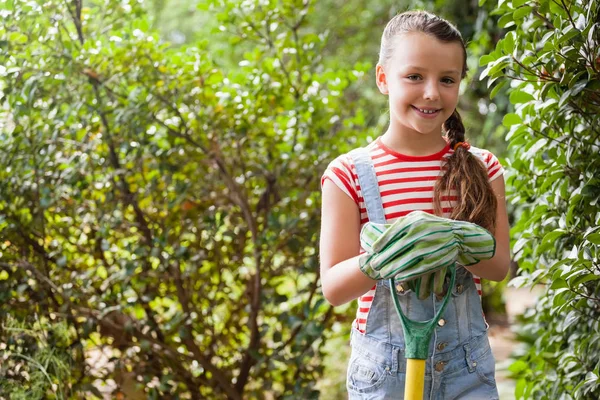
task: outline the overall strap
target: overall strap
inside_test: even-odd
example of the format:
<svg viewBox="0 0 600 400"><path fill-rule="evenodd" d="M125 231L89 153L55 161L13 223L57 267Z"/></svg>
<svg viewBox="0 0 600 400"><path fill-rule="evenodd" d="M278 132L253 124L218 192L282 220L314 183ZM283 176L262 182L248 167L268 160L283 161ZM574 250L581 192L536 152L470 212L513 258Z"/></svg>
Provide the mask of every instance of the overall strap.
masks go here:
<svg viewBox="0 0 600 400"><path fill-rule="evenodd" d="M370 222L384 224L386 220L376 174L372 159L369 154L367 148L358 148L351 151L349 155L352 159L355 166L363 198L365 203L368 216Z"/></svg>

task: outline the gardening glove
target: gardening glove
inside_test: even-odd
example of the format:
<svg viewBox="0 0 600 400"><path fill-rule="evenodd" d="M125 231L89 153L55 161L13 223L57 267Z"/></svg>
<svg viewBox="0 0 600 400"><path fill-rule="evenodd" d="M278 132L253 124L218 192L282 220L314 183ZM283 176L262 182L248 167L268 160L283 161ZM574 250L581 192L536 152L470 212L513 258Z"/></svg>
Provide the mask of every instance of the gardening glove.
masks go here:
<svg viewBox="0 0 600 400"><path fill-rule="evenodd" d="M437 287L442 287L445 276L443 270L457 261L464 265L471 265L479 261L493 257L495 250L495 240L488 231L472 223L439 217L420 211L414 211L390 224L366 223L361 232L361 246L367 251L359 259L360 270L372 279L383 279L394 278L400 281L412 280L432 272L440 271L435 282ZM418 282L426 287L431 278Z"/></svg>
<svg viewBox="0 0 600 400"><path fill-rule="evenodd" d="M486 246L486 242L481 240L482 236L469 231L473 224L468 222L463 226L464 221L455 221L452 223L455 231L459 231L462 236L463 242L460 246L457 262L464 266L474 265L482 259L478 254L481 250L485 255L489 250L480 248L480 246ZM413 290L419 299L423 300L429 297L432 292L439 297L446 295L446 290L444 286L447 272L447 268L440 268L434 272L418 277L406 282L409 289Z"/></svg>
<svg viewBox="0 0 600 400"><path fill-rule="evenodd" d="M402 285L406 284L407 288L415 292L419 299L423 300L429 297L432 292L438 296L442 296L446 294L446 290L444 286L447 273L447 267L443 267L435 271L410 280L401 282Z"/></svg>

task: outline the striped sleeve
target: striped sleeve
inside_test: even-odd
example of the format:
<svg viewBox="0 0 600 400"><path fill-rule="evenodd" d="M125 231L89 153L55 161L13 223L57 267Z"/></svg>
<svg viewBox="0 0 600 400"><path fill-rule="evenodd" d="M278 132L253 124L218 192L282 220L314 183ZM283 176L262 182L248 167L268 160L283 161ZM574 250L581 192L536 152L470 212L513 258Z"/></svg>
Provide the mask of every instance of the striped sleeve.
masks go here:
<svg viewBox="0 0 600 400"><path fill-rule="evenodd" d="M321 178L321 188L327 178L330 180L345 193L354 200L357 205L359 204L359 199L356 181L357 181L352 162L349 156L343 155L338 157L330 163Z"/></svg>
<svg viewBox="0 0 600 400"><path fill-rule="evenodd" d="M496 179L504 174L504 169L495 155L488 151L485 151L484 160L485 166L486 164L490 183Z"/></svg>

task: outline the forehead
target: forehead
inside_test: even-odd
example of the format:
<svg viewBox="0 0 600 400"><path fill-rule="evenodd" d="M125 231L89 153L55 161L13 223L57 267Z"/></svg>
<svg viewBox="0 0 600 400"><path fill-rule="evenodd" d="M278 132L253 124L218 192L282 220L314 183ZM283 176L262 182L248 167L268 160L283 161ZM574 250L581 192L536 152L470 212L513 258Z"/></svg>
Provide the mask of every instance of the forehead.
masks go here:
<svg viewBox="0 0 600 400"><path fill-rule="evenodd" d="M439 40L432 36L419 32L412 32L396 36L393 40L392 47L393 53L388 66L394 69L404 69L410 67L417 67L424 70L444 72L454 70L460 74L462 70L464 61L463 48L461 42L444 42Z"/></svg>

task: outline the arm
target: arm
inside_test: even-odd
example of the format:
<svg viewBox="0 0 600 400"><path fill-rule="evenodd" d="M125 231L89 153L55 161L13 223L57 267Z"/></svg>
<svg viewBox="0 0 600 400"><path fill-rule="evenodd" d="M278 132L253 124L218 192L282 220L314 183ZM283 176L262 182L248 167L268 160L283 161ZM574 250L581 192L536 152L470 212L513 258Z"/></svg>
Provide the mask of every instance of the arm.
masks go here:
<svg viewBox="0 0 600 400"><path fill-rule="evenodd" d="M474 274L482 278L495 281L502 281L506 276L509 269L510 261L509 228L507 210L506 212L505 185L503 175L491 182L492 189L496 195L498 201L496 213L496 226L494 234L496 242L496 249L494 257L488 260L482 261L466 268Z"/></svg>
<svg viewBox="0 0 600 400"><path fill-rule="evenodd" d="M360 214L356 203L330 180L326 179L323 185L322 194L322 216L320 240L320 272L323 293L328 302L334 306L342 305L364 294L375 285L376 281L369 278L360 271L358 262L360 249Z"/></svg>

